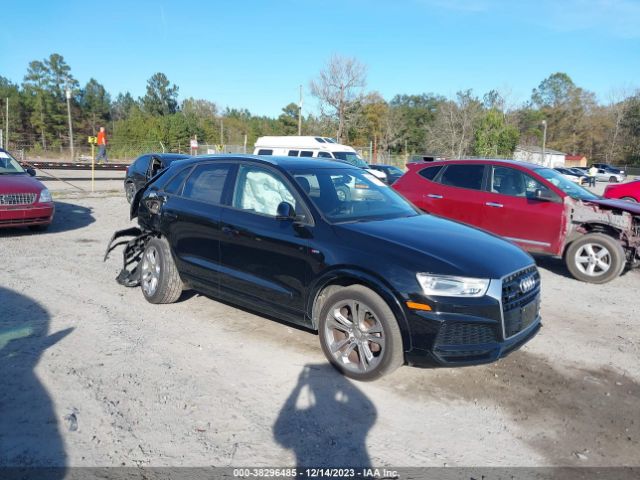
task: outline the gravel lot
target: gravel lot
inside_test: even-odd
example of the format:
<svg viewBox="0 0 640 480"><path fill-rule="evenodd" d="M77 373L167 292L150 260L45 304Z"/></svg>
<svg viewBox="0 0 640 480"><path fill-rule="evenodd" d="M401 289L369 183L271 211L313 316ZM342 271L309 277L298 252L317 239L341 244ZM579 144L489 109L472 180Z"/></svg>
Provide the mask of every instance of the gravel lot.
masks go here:
<svg viewBox="0 0 640 480"><path fill-rule="evenodd" d="M102 255L113 230L129 227L127 203L121 195L79 196L64 192L58 195L56 220L48 233L0 230L2 267L0 277L0 465L139 466L283 466L287 465L462 466L583 466L638 465L640 446L640 318L639 271L633 271L604 286L587 285L569 278L558 260L539 259L543 281L543 330L531 343L497 364L461 369L422 370L404 367L379 382L366 384L349 382L326 365L316 335L190 292L177 304L161 306L148 305L139 290L123 288L114 281L120 266L119 253L103 264Z"/></svg>

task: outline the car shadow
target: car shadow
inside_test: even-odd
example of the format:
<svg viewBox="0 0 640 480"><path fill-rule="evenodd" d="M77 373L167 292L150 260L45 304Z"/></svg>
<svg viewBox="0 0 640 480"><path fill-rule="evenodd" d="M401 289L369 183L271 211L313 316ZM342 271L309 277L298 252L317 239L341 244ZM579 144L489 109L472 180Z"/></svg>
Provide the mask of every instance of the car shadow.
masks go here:
<svg viewBox="0 0 640 480"><path fill-rule="evenodd" d="M386 386L399 394L409 395L413 398L430 398L439 402L462 400L473 407L484 409L489 405L504 414L510 433L525 442L547 460L548 466L631 465L636 464L640 447L640 384L632 377L608 367L596 369L586 367L566 366L525 350L521 350L494 364L460 369L441 369L421 375L396 375L384 380ZM630 344L625 348L636 348Z"/></svg>
<svg viewBox="0 0 640 480"><path fill-rule="evenodd" d="M50 318L47 311L31 298L6 288L0 287L0 441L0 465L5 473L10 474L4 469L14 467L56 467L46 472L48 478L55 479L64 478L67 457L59 430L58 422L51 398L34 370L41 358L43 352L69 334L73 329L67 329L49 335Z"/></svg>
<svg viewBox="0 0 640 480"><path fill-rule="evenodd" d="M377 411L372 401L349 380L327 364L306 364L299 376L297 383L282 407L273 426L274 439L280 445L295 452L298 478L314 477L312 473L307 473L305 469L311 467L371 468L371 461L366 445L366 436L377 420Z"/></svg>
<svg viewBox="0 0 640 480"><path fill-rule="evenodd" d="M564 262L561 258L540 254L532 254L533 257L537 266L553 273L560 276L577 281L569 272Z"/></svg>
<svg viewBox="0 0 640 480"><path fill-rule="evenodd" d="M20 228L0 228L0 238L9 236L14 237L18 236L39 235L45 235L55 233L60 233L79 229L87 226L94 222L93 209L67 202L55 201L55 211L54 218L50 226L45 231L32 231L26 227Z"/></svg>

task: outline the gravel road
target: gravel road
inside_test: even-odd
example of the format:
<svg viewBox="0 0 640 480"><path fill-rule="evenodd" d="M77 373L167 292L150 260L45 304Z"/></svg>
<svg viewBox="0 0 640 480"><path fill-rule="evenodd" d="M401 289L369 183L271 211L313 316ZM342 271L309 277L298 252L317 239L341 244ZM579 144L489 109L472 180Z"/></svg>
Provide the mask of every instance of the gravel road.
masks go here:
<svg viewBox="0 0 640 480"><path fill-rule="evenodd" d="M354 383L337 374L324 360L316 335L194 293L186 293L176 305L148 305L139 290L123 288L114 281L120 266L120 254L103 263L102 254L113 231L130 225L123 196L76 196L65 192L57 201L57 216L51 230L41 235L19 230L1 231L0 317L0 465L139 466L283 466L288 465L461 466L585 466L638 465L640 446L640 318L639 271L633 271L602 287L571 280L558 260L539 259L543 283L543 330L530 344L494 365L458 369L421 370L405 367L376 383Z"/></svg>

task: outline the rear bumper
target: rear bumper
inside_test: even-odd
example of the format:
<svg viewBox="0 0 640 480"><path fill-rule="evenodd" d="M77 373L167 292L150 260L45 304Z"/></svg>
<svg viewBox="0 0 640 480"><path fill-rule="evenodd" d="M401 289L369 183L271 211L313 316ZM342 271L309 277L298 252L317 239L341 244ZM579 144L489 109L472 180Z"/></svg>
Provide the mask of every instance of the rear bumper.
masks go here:
<svg viewBox="0 0 640 480"><path fill-rule="evenodd" d="M45 225L51 223L55 210L54 203L48 204L21 205L11 206L4 206L0 207L0 228L6 228L27 226L34 225Z"/></svg>

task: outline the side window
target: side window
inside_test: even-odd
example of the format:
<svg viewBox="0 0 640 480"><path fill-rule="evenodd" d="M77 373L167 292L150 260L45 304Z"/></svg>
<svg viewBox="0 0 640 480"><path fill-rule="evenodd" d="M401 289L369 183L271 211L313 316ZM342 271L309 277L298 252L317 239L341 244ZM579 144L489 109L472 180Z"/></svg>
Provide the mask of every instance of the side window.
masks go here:
<svg viewBox="0 0 640 480"><path fill-rule="evenodd" d="M435 166L431 167L425 168L419 171L418 174L426 179L431 181L435 178L442 168L442 166Z"/></svg>
<svg viewBox="0 0 640 480"><path fill-rule="evenodd" d="M299 152L298 150L289 150L288 155L289 156L293 157L297 157Z"/></svg>
<svg viewBox="0 0 640 480"><path fill-rule="evenodd" d="M300 157L312 157L313 155L313 151L301 151L300 153Z"/></svg>
<svg viewBox="0 0 640 480"><path fill-rule="evenodd" d="M484 172L484 165L466 165L448 165L445 170L441 178L440 182L445 185L469 189L479 190L482 188L482 184Z"/></svg>
<svg viewBox="0 0 640 480"><path fill-rule="evenodd" d="M191 170L191 166L183 169L174 176L165 186L164 191L171 194L180 195L182 192L182 187L185 179L188 175Z"/></svg>
<svg viewBox="0 0 640 480"><path fill-rule="evenodd" d="M245 210L274 217L277 215L277 207L282 202L288 202L296 209L297 204L295 197L281 178L277 174L259 167L249 166L241 166L239 171L233 203L234 207Z"/></svg>
<svg viewBox="0 0 640 480"><path fill-rule="evenodd" d="M333 158L330 153L326 152L319 152L318 154L318 158Z"/></svg>
<svg viewBox="0 0 640 480"><path fill-rule="evenodd" d="M491 192L511 196L531 198L535 198L536 194L536 190L541 190L551 196L554 195L547 187L529 175L517 169L506 167L493 166L492 171L490 184L491 188Z"/></svg>
<svg viewBox="0 0 640 480"><path fill-rule="evenodd" d="M151 178L154 176L163 168L161 159L155 156L151 156L147 173L147 178Z"/></svg>
<svg viewBox="0 0 640 480"><path fill-rule="evenodd" d="M273 154L273 150L271 149L260 149L257 154L260 155L271 155Z"/></svg>
<svg viewBox="0 0 640 480"><path fill-rule="evenodd" d="M207 164L196 167L185 183L183 190L183 197L205 202L217 204L221 203L222 195L228 174L231 167L227 164Z"/></svg>

